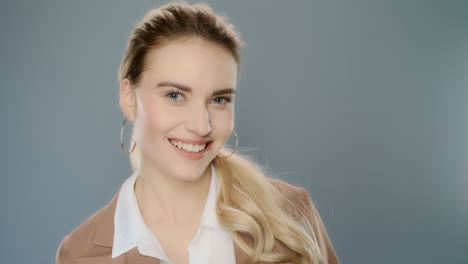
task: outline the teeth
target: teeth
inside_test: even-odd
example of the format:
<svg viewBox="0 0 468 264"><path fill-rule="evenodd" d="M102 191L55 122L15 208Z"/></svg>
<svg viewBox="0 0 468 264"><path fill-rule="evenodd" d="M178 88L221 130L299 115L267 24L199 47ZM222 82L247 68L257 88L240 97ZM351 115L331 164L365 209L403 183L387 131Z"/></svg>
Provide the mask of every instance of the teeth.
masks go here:
<svg viewBox="0 0 468 264"><path fill-rule="evenodd" d="M185 149L191 152L195 152L194 151L195 146L191 145L184 145L184 149ZM198 147L197 148L198 150Z"/></svg>
<svg viewBox="0 0 468 264"><path fill-rule="evenodd" d="M202 145L195 145L184 143L178 141L170 140L171 144L172 144L180 149L182 149L189 152L199 152L205 149L206 145L206 143Z"/></svg>

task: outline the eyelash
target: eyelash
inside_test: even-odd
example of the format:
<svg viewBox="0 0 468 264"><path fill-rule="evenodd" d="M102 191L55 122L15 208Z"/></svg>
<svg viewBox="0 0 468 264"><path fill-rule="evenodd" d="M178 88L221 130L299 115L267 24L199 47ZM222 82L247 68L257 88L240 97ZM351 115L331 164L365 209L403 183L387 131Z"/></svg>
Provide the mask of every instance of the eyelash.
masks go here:
<svg viewBox="0 0 468 264"><path fill-rule="evenodd" d="M175 101L176 101L178 100L173 100L174 99L169 96L175 94L179 95L182 95L183 97L183 94L174 90L166 94L166 98L167 97L172 100ZM215 99L219 99L217 98L224 99L226 102L226 104L231 102L233 100L229 97L221 96L220 97L216 97Z"/></svg>

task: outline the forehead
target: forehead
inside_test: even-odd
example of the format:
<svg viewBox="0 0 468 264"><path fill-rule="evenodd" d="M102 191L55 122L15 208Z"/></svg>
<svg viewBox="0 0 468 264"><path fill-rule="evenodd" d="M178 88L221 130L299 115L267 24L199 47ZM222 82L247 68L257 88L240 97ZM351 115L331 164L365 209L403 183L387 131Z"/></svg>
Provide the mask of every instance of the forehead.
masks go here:
<svg viewBox="0 0 468 264"><path fill-rule="evenodd" d="M147 55L145 65L145 70L142 77L143 82L149 82L154 84L160 81L170 81L179 82L191 86L195 89L213 89L221 87L231 87L235 88L237 76L237 65L233 56L226 50L220 46L214 43L196 38L180 40L173 40L160 47L152 49Z"/></svg>

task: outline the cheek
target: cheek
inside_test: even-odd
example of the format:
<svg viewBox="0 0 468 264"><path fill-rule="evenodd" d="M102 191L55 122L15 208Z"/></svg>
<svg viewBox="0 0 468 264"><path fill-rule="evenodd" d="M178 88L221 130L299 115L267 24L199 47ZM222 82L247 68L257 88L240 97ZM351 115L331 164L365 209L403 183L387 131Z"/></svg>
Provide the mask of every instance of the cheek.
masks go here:
<svg viewBox="0 0 468 264"><path fill-rule="evenodd" d="M140 111L137 118L138 119L140 132L142 136L148 139L164 134L173 126L174 120L171 116L173 116L165 108L160 106L160 104L148 102L143 101L139 109Z"/></svg>
<svg viewBox="0 0 468 264"><path fill-rule="evenodd" d="M211 121L212 129L217 132L218 136L228 138L232 131L234 127L234 116L233 111L222 111L224 112L219 112L212 114Z"/></svg>

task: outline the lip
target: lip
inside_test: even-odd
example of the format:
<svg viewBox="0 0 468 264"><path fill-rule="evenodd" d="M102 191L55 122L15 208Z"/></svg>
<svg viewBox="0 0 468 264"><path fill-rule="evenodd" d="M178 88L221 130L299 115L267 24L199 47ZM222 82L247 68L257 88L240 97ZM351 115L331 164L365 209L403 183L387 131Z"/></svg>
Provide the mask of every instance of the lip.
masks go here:
<svg viewBox="0 0 468 264"><path fill-rule="evenodd" d="M186 151L175 146L170 142L170 139L167 139L168 143L174 148L176 152L180 154L184 157L191 160L199 160L203 158L204 154L211 146L212 141L204 141L201 143L190 143L193 144L203 144L206 142L207 144L205 148L205 149L200 152L196 153ZM179 141L181 141L175 138L170 138L173 140ZM187 141L183 141L181 142L185 142Z"/></svg>

